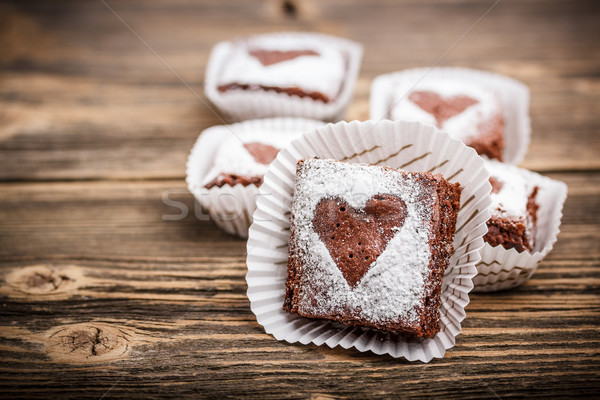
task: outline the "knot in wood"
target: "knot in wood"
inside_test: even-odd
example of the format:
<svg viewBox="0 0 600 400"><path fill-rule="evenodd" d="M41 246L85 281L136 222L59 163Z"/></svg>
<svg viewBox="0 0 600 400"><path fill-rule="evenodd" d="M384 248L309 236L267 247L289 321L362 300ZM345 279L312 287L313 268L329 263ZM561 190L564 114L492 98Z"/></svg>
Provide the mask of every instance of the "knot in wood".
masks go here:
<svg viewBox="0 0 600 400"><path fill-rule="evenodd" d="M61 267L42 265L34 265L32 266L18 268L10 272L6 277L7 284L13 289L21 293L41 295L48 294L56 294L63 293L77 289L82 280L82 274L78 267L72 266L67 266Z"/></svg>
<svg viewBox="0 0 600 400"><path fill-rule="evenodd" d="M50 357L56 361L74 363L90 363L111 361L125 358L129 350L129 341L130 333L121 328L117 328L107 324L77 324L58 327L52 329L48 332L48 336L46 350Z"/></svg>

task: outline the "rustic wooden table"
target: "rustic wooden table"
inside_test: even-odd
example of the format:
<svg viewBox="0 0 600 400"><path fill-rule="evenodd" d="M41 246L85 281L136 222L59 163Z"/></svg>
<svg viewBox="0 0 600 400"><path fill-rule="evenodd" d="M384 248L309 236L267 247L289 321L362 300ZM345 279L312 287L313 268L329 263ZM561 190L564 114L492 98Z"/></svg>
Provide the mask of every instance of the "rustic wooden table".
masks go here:
<svg viewBox="0 0 600 400"><path fill-rule="evenodd" d="M95 1L17 1L0 4L0 394L16 398L208 397L297 398L401 397L486 398L600 395L600 51L600 7L595 2L499 1L434 2L282 1L131 1L99 0ZM465 66L498 72L521 80L531 88L532 141L523 166L568 183L569 191L558 243L530 281L516 290L493 294L473 294L457 345L442 359L425 364L350 350L278 342L257 324L245 293L245 242L220 232L211 222L197 217L183 178L186 156L199 132L221 122L204 106L203 77L211 45L238 35L282 30L309 30L347 37L365 44L364 61L347 119L368 119L368 89L375 75L401 69L435 64Z"/></svg>

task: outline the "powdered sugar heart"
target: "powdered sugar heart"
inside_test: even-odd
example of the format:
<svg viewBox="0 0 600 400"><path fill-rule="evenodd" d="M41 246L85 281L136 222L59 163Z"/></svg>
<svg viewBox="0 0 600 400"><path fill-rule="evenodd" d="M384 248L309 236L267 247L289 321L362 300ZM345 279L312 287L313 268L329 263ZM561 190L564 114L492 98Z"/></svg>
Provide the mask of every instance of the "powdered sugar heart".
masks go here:
<svg viewBox="0 0 600 400"><path fill-rule="evenodd" d="M334 261L351 288L355 288L362 278L375 263L397 230L403 226L407 213L406 203L397 196L379 194L370 198L363 209L357 209L349 205L343 200L339 198L324 198L317 205L313 220L314 230L318 233L321 240L325 245Z"/></svg>
<svg viewBox="0 0 600 400"><path fill-rule="evenodd" d="M428 91L414 91L407 98L425 111L431 114L436 118L437 124L439 127L445 121L461 113L469 107L478 103L478 101L465 95L460 95L449 97L442 97L436 93Z"/></svg>

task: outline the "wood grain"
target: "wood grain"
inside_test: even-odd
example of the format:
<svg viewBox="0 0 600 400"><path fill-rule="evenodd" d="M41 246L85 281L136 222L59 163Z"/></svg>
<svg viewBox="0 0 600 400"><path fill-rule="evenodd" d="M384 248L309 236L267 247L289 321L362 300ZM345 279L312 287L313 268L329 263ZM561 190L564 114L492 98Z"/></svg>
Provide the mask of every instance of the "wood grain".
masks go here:
<svg viewBox="0 0 600 400"><path fill-rule="evenodd" d="M493 1L285 1L111 1L105 1L162 59L157 58L101 1L11 1L0 3L0 396L14 398L312 398L413 398L600 397L600 192L600 58L598 52L600 6L593 1L501 1L474 26ZM569 192L558 242L529 282L514 290L490 294L472 294L461 336L445 357L425 365L357 351L278 342L258 325L246 297L246 242L224 234L202 214L184 184L185 160L199 132L222 121L207 108L201 87L210 49L216 42L238 35L281 30L309 30L344 36L364 43L366 52L347 119L367 119L369 87L374 76L400 69L432 65L445 53L439 63L492 70L524 81L531 89L532 142L523 165L568 184Z"/></svg>
<svg viewBox="0 0 600 400"><path fill-rule="evenodd" d="M176 178L183 176L186 156L195 138L204 129L221 121L207 109L202 86L209 50L217 41L231 39L233 35L280 30L316 30L349 37L365 44L366 50L354 101L347 113L347 119L368 119L368 94L371 80L380 73L433 64L450 49L439 65L457 65L496 71L523 81L532 89L532 142L524 166L541 171L600 169L597 155L600 149L598 114L600 110L599 59L592 54L599 36L596 22L597 6L593 3L501 2L455 46L451 47L493 2L477 1L454 4L383 3L379 6L366 6L358 2L307 2L312 17L292 19L274 11L274 2L234 2L222 7L218 2L184 3L169 8L160 2L130 2L113 4L113 8L165 62L167 66L141 43L101 2L58 2L50 9L38 2L7 4L3 16L5 31L0 43L0 120L4 122L0 134L0 180L38 180ZM178 29L171 29L175 19Z"/></svg>

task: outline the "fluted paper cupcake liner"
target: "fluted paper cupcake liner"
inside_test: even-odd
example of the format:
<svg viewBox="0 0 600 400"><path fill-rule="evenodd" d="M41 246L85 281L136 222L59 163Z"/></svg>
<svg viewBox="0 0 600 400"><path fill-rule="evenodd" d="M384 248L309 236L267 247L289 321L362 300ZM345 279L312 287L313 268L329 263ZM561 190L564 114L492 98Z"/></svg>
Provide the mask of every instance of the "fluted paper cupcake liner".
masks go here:
<svg viewBox="0 0 600 400"><path fill-rule="evenodd" d="M478 275L473 279L475 286L474 291L481 292L489 292L513 288L521 285L529 279L535 272L539 263L552 249L560 230L563 206L567 196L567 186L562 182L551 179L530 171L512 166L508 166L518 173L524 175L529 183L539 188L536 200L539 206L537 214L537 224L535 236L535 245L532 253L526 250L520 253L515 248L507 250L501 245L493 247L487 242L480 252L481 256L481 261L477 263Z"/></svg>
<svg viewBox="0 0 600 400"><path fill-rule="evenodd" d="M505 148L503 152L503 162L516 165L522 161L529 145L531 133L531 126L529 114L529 105L530 93L528 87L514 79L497 74L473 69L450 67L435 67L410 69L382 75L376 77L371 86L370 103L370 118L376 120L390 118L390 113L394 105L392 103L397 85L406 82L417 84L428 79L468 79L490 88L499 95L503 111Z"/></svg>
<svg viewBox="0 0 600 400"><path fill-rule="evenodd" d="M217 107L220 111L236 121L240 121L253 118L274 117L302 117L330 121L337 121L342 119L344 112L352 97L355 82L358 76L363 50L362 46L358 43L345 39L322 34L298 32L283 32L252 36L258 38L266 36L273 37L279 36L283 38L292 37L329 44L345 52L348 56L346 73L340 93L332 102L326 103L312 99L307 97L303 98L273 91L252 91L236 90L224 93L218 92L218 78L233 47L233 42L227 41L218 43L211 51L205 79L205 94Z"/></svg>
<svg viewBox="0 0 600 400"><path fill-rule="evenodd" d="M235 135L251 132L261 131L266 135L290 135L290 141L301 133L323 125L323 122L308 119L296 118L273 118L252 120L230 125L214 126L203 131L198 138L189 155L186 170L186 181L189 189L201 207L204 213L207 213L219 228L230 234L244 238L248 237L248 229L252 221L252 216L256 208L256 199L259 193L258 187L252 184L245 186L241 184L229 185L208 189L203 186L205 178L212 165L214 156L219 144Z"/></svg>
<svg viewBox="0 0 600 400"><path fill-rule="evenodd" d="M248 297L258 322L279 340L330 346L354 347L359 350L426 362L443 356L455 343L455 338L461 331L461 325L476 271L475 264L480 261L479 251L483 246L483 236L487 231L486 222L489 218L490 195L489 173L484 169L483 161L471 148L432 127L413 122L367 121L327 125L301 137L281 152L271 165L261 188L253 223L249 231L247 266ZM297 160L313 157L326 158L400 168L410 171L429 171L441 174L451 182L459 182L463 188L454 244L455 250L443 279L441 314L441 331L433 338L421 340L409 339L401 335L360 327L346 327L333 322L308 319L282 310L287 272L290 206L294 189Z"/></svg>

